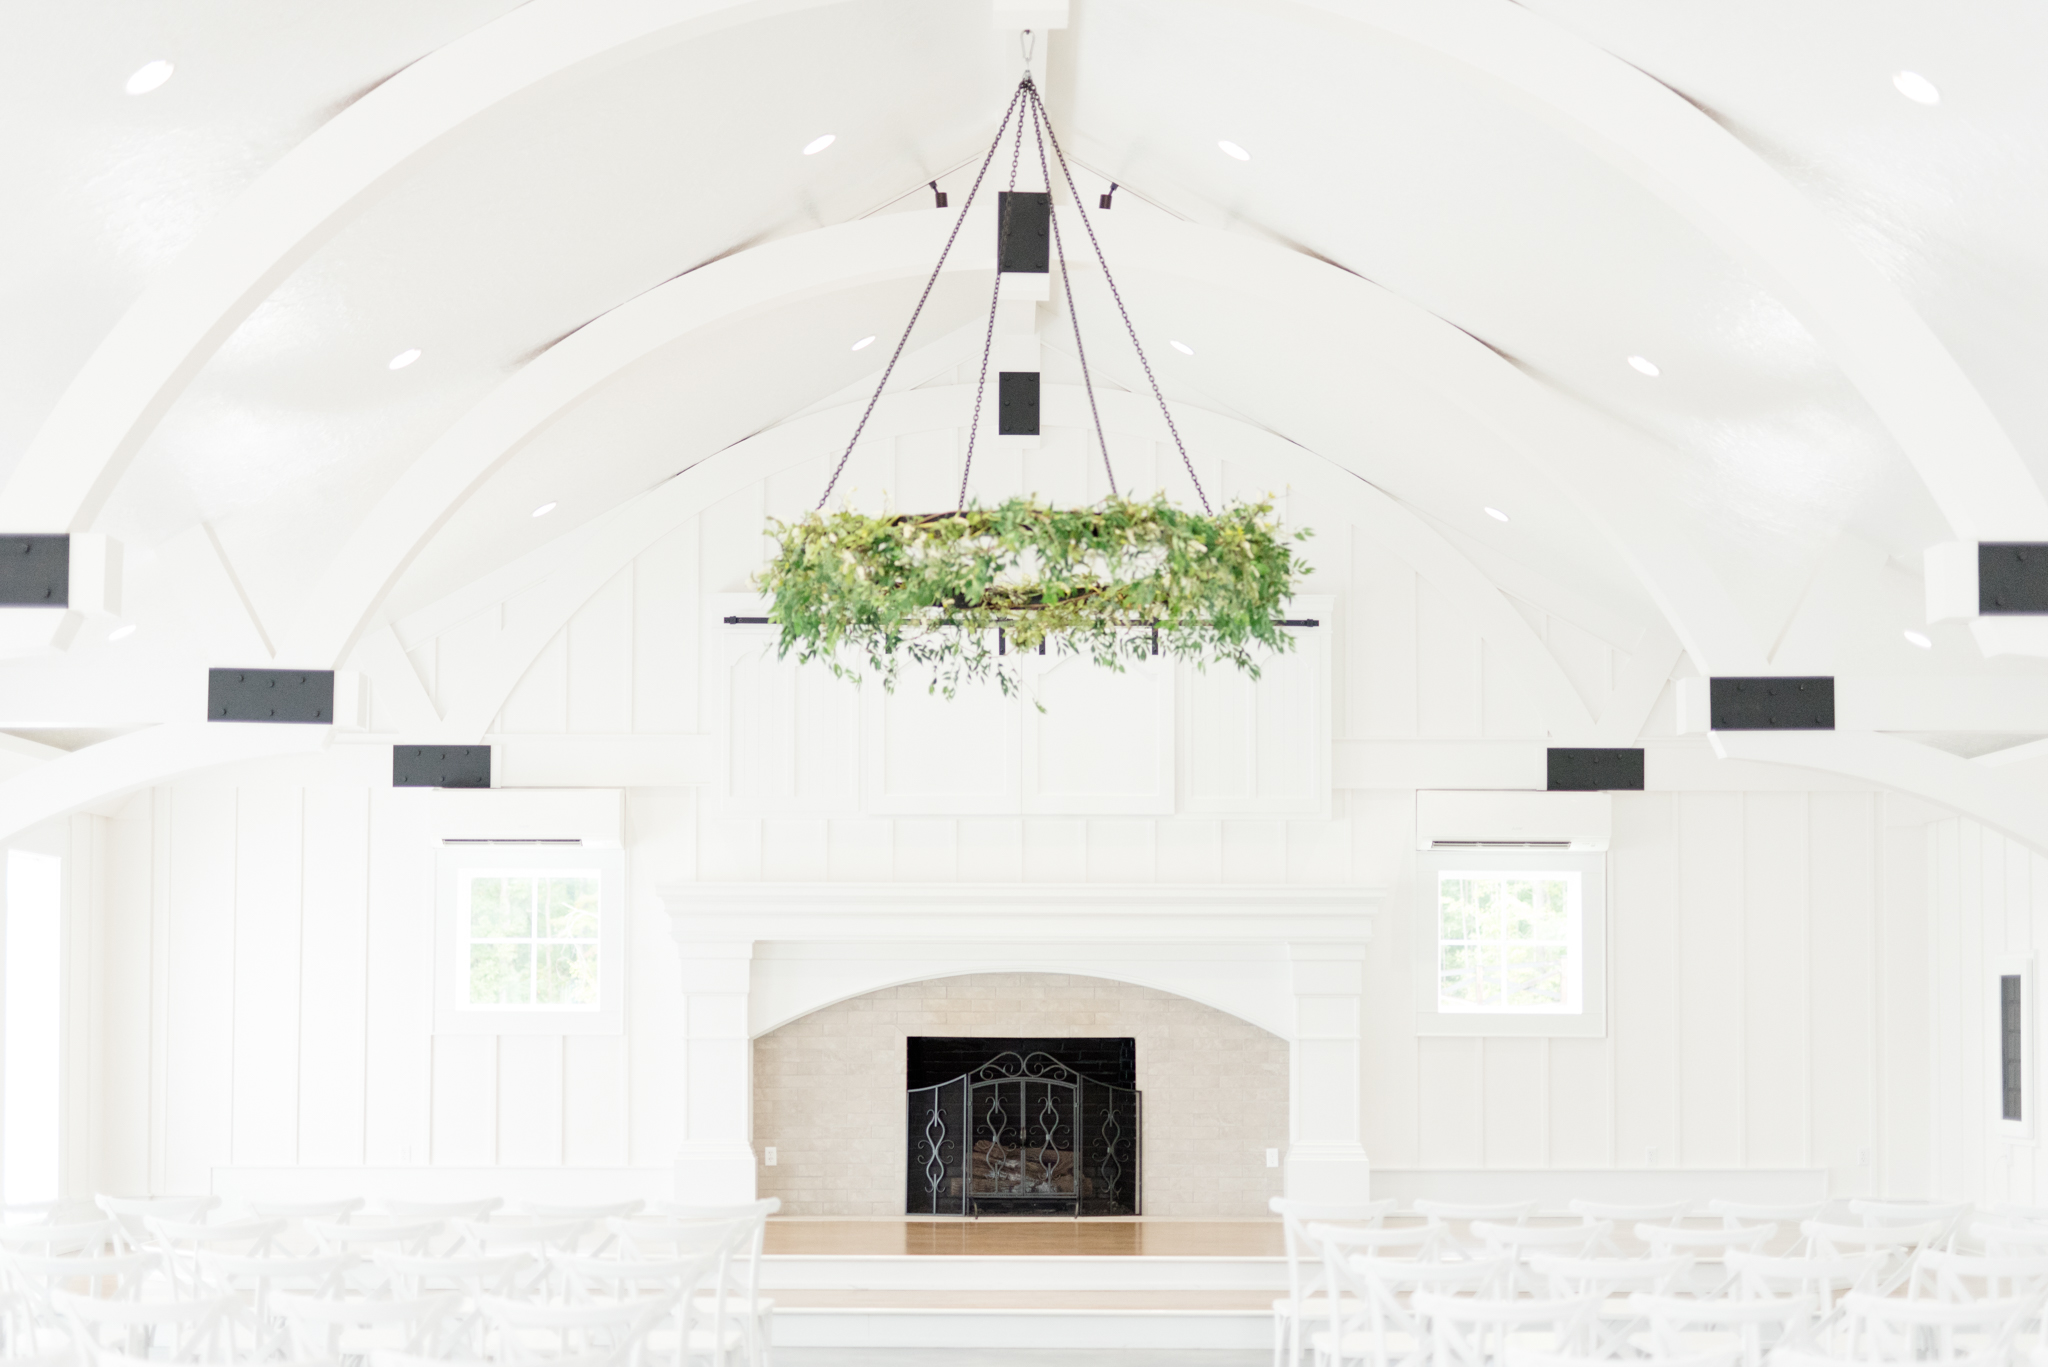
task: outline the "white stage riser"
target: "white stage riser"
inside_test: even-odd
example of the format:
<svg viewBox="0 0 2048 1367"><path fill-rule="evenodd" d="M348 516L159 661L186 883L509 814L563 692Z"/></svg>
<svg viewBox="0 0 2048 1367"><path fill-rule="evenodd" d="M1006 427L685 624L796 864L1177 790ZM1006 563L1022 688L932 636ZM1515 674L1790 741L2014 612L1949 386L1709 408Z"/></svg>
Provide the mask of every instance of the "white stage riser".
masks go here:
<svg viewBox="0 0 2048 1367"><path fill-rule="evenodd" d="M1270 1290L1280 1296L1288 1285L1283 1258L1018 1256L1014 1257L772 1255L763 1260L762 1285L769 1290L1061 1290L1128 1291Z"/></svg>
<svg viewBox="0 0 2048 1367"><path fill-rule="evenodd" d="M1271 1313L1235 1311L951 1310L881 1309L775 1309L773 1320L774 1347L1189 1349L1270 1349L1273 1327Z"/></svg>

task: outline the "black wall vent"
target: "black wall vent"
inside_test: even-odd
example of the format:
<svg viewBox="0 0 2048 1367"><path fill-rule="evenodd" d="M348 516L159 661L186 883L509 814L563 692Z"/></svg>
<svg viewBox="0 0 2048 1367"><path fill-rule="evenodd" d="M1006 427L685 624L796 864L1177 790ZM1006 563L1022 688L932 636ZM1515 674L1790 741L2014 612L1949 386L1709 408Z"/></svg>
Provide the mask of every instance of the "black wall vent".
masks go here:
<svg viewBox="0 0 2048 1367"><path fill-rule="evenodd" d="M2023 1009L2022 978L2018 975L2003 975L2000 979L2000 1023L2002 1118L2008 1121L2023 1120Z"/></svg>
<svg viewBox="0 0 2048 1367"><path fill-rule="evenodd" d="M999 435L1040 435L1040 372L999 372Z"/></svg>
<svg viewBox="0 0 2048 1367"><path fill-rule="evenodd" d="M487 745L466 746L393 746L393 787L486 788L491 787L491 748Z"/></svg>
<svg viewBox="0 0 2048 1367"><path fill-rule="evenodd" d="M69 537L66 533L36 535L11 535L0 537L0 606L68 607L69 563Z"/></svg>
<svg viewBox="0 0 2048 1367"><path fill-rule="evenodd" d="M1710 680L1710 725L1713 730L1833 730L1835 725L1834 681L1833 677L1783 677L1729 678L1715 677Z"/></svg>
<svg viewBox="0 0 2048 1367"><path fill-rule="evenodd" d="M1980 543L1978 547L1979 603L1979 615L2032 614L2048 613L2048 543Z"/></svg>
<svg viewBox="0 0 2048 1367"><path fill-rule="evenodd" d="M1551 791L1599 791L1620 790L1639 791L1644 788L1644 751L1639 748L1576 748L1552 747L1547 750L1547 788Z"/></svg>
<svg viewBox="0 0 2048 1367"><path fill-rule="evenodd" d="M258 722L332 724L334 708L334 671L317 670L215 669L209 671L208 720L215 722Z"/></svg>
<svg viewBox="0 0 2048 1367"><path fill-rule="evenodd" d="M1006 192L998 195L998 270L1009 273L1045 273L1049 272L1051 200L1048 192Z"/></svg>

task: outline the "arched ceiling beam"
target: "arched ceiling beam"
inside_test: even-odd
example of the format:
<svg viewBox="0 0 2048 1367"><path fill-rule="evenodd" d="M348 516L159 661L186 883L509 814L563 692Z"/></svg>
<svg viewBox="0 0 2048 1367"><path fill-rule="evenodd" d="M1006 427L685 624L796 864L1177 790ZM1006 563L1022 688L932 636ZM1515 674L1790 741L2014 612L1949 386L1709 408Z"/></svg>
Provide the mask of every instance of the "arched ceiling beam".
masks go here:
<svg viewBox="0 0 2048 1367"><path fill-rule="evenodd" d="M589 73L677 42L841 0L625 0L597 5L584 0L532 0L412 64L338 114L264 173L150 282L68 386L0 495L0 525L12 531L86 530L127 464L193 377L250 313L323 244L447 137L470 121L543 83L571 72Z"/></svg>
<svg viewBox="0 0 2048 1367"><path fill-rule="evenodd" d="M859 408L850 405L816 414L740 442L605 515L519 604L476 676L474 692L453 702L446 729L450 739L475 740L483 736L531 665L586 601L645 550L714 504L763 479L816 460L848 427ZM1513 672L1553 737L1582 741L1594 725L1582 699L1527 622L1483 574L1420 517L1388 495L1288 442L1222 415L1176 405L1175 421L1188 436L1276 476L1369 533L1446 595ZM972 405L970 385L889 394L879 406L869 428L875 438L965 423ZM1134 395L1112 392L1098 394L1105 425L1163 441L1168 437L1155 411ZM1079 386L1049 386L1045 392L1044 418L1050 425L1085 428L1090 421Z"/></svg>
<svg viewBox="0 0 2048 1367"><path fill-rule="evenodd" d="M1710 115L1640 70L1525 7L1496 0L1285 0L1382 33L1481 75L1518 96L1525 107L1661 198L1752 271L1812 332L1890 431L1961 540L2048 539L2048 501L1990 408L1931 328L1845 232L1785 177ZM1257 10L1272 0L1247 0Z"/></svg>
<svg viewBox="0 0 2048 1367"><path fill-rule="evenodd" d="M161 724L83 748L0 782L0 841L47 821L197 770L237 761L317 752L329 746L333 731L323 726L236 724L193 722Z"/></svg>
<svg viewBox="0 0 2048 1367"><path fill-rule="evenodd" d="M1230 288L1326 311L1328 324L1372 341L1383 364L1459 406L1580 505L1633 570L1701 669L1726 673L1761 673L1766 659L1751 629L1673 520L1631 490L1654 444L1546 387L1457 329L1368 281L1258 240L1162 219L1107 216L1097 226L1111 258L1183 278L1200 289ZM396 577L477 486L537 432L616 375L693 331L798 297L928 268L949 220L936 214L900 214L826 228L743 252L662 285L578 331L500 385L421 455L360 525L287 630L281 659L315 668L337 665L369 622ZM962 235L977 247L958 247L960 269L990 268L989 233Z"/></svg>
<svg viewBox="0 0 2048 1367"><path fill-rule="evenodd" d="M345 656L394 582L432 536L495 469L556 420L631 365L696 331L731 324L747 316L815 296L887 279L928 275L954 221L949 214L886 215L797 235L726 257L650 291L587 325L509 377L415 460L363 519L316 586L283 642L280 659L327 668ZM993 207L974 212L986 225L968 224L947 263L949 271L993 269Z"/></svg>

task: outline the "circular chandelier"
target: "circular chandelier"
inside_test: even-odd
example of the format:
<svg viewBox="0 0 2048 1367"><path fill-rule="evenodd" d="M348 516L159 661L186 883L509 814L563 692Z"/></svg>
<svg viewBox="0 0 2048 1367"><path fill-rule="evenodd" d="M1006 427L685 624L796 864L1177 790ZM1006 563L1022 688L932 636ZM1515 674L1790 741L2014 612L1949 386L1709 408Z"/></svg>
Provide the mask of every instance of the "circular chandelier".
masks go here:
<svg viewBox="0 0 2048 1367"><path fill-rule="evenodd" d="M861 677L846 659L859 656L891 688L903 658L931 670L930 689L951 698L962 684L995 680L1007 695L1018 690L1011 652L1079 654L1113 670L1162 653L1201 665L1225 660L1256 679L1261 655L1291 649L1282 609L1309 568L1291 543L1310 534L1284 532L1271 499L1212 507L1134 328L1035 85L1028 74L1015 91L914 310L814 509L794 522L769 521L778 551L756 582L771 598L768 619L780 628L779 655L824 662L842 677ZM1023 496L987 508L968 499L1005 270L1038 213L1044 216L1054 257L1064 262L1060 217L1050 209L1055 164L1202 511L1177 507L1162 493L1145 500L1124 496L1112 465L1068 272L1059 272L1076 355L1110 495L1089 507L1062 510ZM894 372L1005 138L1012 144L1007 191L999 197L997 267L955 510L946 512L865 514L827 505ZM1037 196L1015 192L1028 124L1046 191ZM1030 374L1029 398L1035 410L1038 377Z"/></svg>

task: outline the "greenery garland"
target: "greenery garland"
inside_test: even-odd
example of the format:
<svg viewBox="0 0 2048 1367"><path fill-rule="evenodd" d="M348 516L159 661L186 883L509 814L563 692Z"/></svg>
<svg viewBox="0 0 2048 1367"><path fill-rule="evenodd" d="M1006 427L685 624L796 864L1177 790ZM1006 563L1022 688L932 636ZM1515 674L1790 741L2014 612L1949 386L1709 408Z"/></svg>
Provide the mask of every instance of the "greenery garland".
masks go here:
<svg viewBox="0 0 2048 1367"><path fill-rule="evenodd" d="M842 664L842 652L866 653L869 667L892 689L902 654L932 670L931 690L952 698L962 682L995 678L1007 695L1016 691L1015 671L1001 659L999 641L1018 653L1037 651L1042 641L1115 670L1158 651L1198 663L1226 660L1256 679L1258 650L1286 651L1293 640L1275 621L1308 568L1280 526L1271 501L1230 505L1211 517L1179 509L1160 496L1146 502L1114 497L1085 509L1055 509L1023 497L955 513L872 517L848 510L769 524L780 550L756 583L774 599L768 617L780 627L779 655L826 662L839 677L860 678Z"/></svg>

